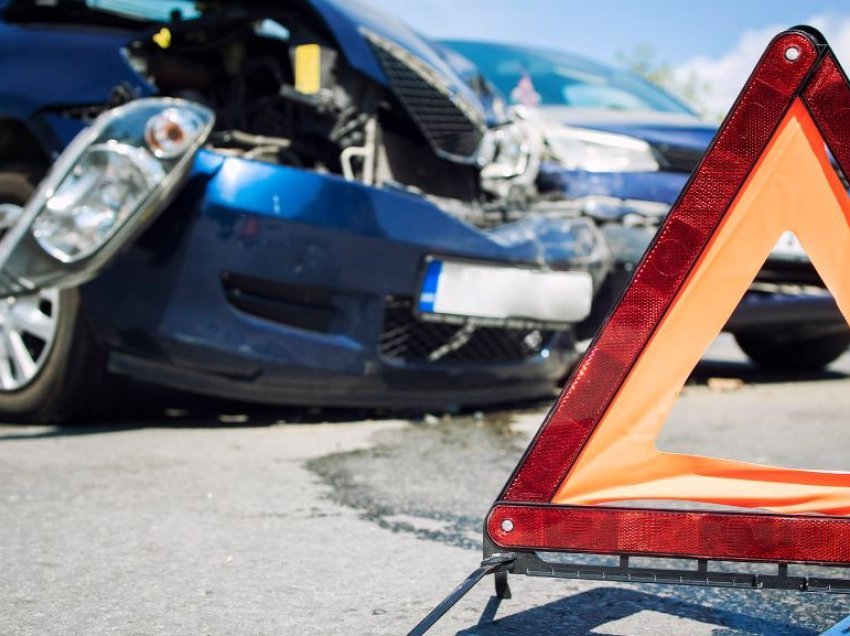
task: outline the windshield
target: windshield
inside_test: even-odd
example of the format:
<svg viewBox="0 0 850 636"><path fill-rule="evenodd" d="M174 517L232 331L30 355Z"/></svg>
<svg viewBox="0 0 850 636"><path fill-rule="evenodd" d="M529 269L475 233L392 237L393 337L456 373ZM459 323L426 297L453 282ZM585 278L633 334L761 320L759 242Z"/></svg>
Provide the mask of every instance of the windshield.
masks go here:
<svg viewBox="0 0 850 636"><path fill-rule="evenodd" d="M532 106L547 105L626 111L655 111L686 114L694 114L690 108L666 92L631 73L606 66L581 57L554 51L485 43L457 41L446 41L445 45L457 51L475 63L484 75L515 103Z"/></svg>
<svg viewBox="0 0 850 636"><path fill-rule="evenodd" d="M195 6L196 2L187 0L158 0L154 2L147 0L85 0L85 4L91 8L127 16L141 18L147 20L162 22L168 22L175 18L182 19L196 18L199 13Z"/></svg>
<svg viewBox="0 0 850 636"><path fill-rule="evenodd" d="M130 26L152 22L167 22L198 17L200 12L194 0L0 0L0 9L5 19L14 22L44 21L49 22L73 22L77 21L90 22L93 15L103 18L98 22L118 26Z"/></svg>

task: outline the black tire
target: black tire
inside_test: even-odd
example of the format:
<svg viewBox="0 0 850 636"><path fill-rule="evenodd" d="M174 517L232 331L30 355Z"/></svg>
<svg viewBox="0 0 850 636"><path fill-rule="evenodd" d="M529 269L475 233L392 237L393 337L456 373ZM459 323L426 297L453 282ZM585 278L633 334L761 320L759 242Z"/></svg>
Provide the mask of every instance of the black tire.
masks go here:
<svg viewBox="0 0 850 636"><path fill-rule="evenodd" d="M65 422L85 413L93 402L93 397L104 392L103 384L106 379L105 355L95 341L81 311L80 294L76 288L59 292L59 313L52 345L42 366L30 382L15 390L0 390L0 419L22 422ZM34 191L34 185L43 173L37 166L0 166L0 203L24 204Z"/></svg>
<svg viewBox="0 0 850 636"><path fill-rule="evenodd" d="M765 329L758 331L747 331L734 334L736 341L745 354L760 366L774 370L820 370L841 356L850 346L850 329L832 333L816 335L806 334L792 328L787 329Z"/></svg>

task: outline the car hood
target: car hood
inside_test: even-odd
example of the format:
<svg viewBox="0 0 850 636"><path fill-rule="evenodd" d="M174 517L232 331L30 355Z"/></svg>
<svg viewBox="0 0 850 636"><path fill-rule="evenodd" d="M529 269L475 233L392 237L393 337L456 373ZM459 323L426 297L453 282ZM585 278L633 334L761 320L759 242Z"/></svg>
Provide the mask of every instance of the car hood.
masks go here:
<svg viewBox="0 0 850 636"><path fill-rule="evenodd" d="M718 128L717 124L703 120L689 114L667 113L652 111L640 111L628 112L597 109L586 109L548 106L539 108L538 112L545 126L566 126L587 128L626 135L641 139L655 146L677 147L703 151L708 147Z"/></svg>
<svg viewBox="0 0 850 636"><path fill-rule="evenodd" d="M480 100L436 50L431 44L398 18L358 2L335 0L306 0L308 4L321 16L336 39L351 66L387 86L390 84L364 34L369 32L402 48L430 66L442 79L454 94L459 95L483 109ZM251 0L233 0L243 5Z"/></svg>

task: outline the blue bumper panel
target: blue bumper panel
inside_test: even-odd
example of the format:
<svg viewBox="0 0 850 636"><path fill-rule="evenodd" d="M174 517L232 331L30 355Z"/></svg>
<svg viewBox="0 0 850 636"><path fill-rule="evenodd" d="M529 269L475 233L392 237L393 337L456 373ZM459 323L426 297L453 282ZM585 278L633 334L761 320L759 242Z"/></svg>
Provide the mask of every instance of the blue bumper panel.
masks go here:
<svg viewBox="0 0 850 636"><path fill-rule="evenodd" d="M609 196L617 198L651 201L672 205L676 200L690 177L688 173L658 171L654 172L619 173L594 173L585 171L569 170L555 164L544 164L541 169L540 181L542 189L560 191L570 198L577 198L596 195Z"/></svg>
<svg viewBox="0 0 850 636"><path fill-rule="evenodd" d="M387 296L415 297L427 255L441 255L501 262L536 262L540 246L533 240L519 238L512 244L494 239L414 196L352 184L339 178L201 152L184 191L141 240L117 260L109 270L83 288L85 305L104 343L116 353L114 367L137 376L163 364L174 368L160 380L202 392L224 383L230 396L258 399L257 390L269 391L266 401L292 402L300 394L307 403L315 403L315 392L337 390L337 403L376 402L366 396L436 394L463 386L493 395L510 383L524 396L545 394L570 361L571 354L559 350L504 364L414 363L383 360L377 352ZM299 304L298 321L269 320L239 308L277 302L276 312ZM318 316L316 330L302 328L310 318Z"/></svg>
<svg viewBox="0 0 850 636"><path fill-rule="evenodd" d="M435 299L439 280L443 265L443 261L431 261L427 266L423 281L421 293L418 304L418 311L427 313L434 311Z"/></svg>

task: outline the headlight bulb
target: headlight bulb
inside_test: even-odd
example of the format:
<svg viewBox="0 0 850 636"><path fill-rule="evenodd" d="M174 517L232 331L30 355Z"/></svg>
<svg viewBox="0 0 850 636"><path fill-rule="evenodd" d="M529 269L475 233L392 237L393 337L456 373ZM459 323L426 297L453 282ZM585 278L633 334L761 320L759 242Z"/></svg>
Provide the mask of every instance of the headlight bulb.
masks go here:
<svg viewBox="0 0 850 636"><path fill-rule="evenodd" d="M152 153L158 158L172 159L181 155L192 146L203 123L194 113L185 109L171 108L153 116L147 123L145 129L145 140Z"/></svg>

